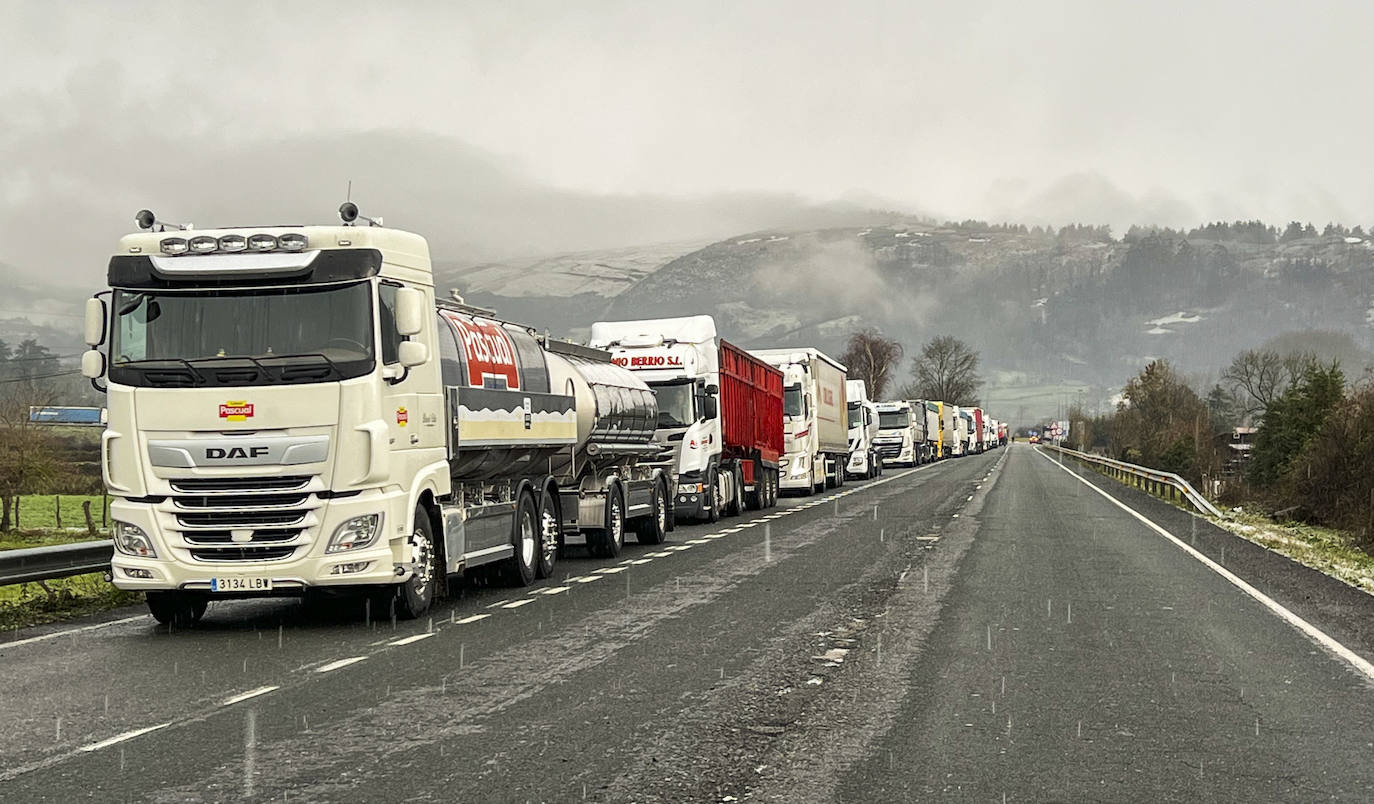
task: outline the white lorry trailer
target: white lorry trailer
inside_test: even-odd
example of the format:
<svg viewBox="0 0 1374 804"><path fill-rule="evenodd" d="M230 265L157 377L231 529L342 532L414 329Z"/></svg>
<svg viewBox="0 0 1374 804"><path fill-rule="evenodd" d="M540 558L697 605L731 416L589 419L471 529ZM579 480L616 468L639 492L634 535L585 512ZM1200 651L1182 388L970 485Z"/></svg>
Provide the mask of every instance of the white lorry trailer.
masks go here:
<svg viewBox="0 0 1374 804"><path fill-rule="evenodd" d="M943 457L957 457L962 455L961 441L959 437L961 420L958 407L947 403L942 403L941 410L942 445Z"/></svg>
<svg viewBox="0 0 1374 804"><path fill-rule="evenodd" d="M922 460L928 462L939 460L942 456L943 435L941 418L942 402L926 400L918 400L912 403L923 417L925 421L924 434L924 442L921 448Z"/></svg>
<svg viewBox="0 0 1374 804"><path fill-rule="evenodd" d="M848 413L849 461L846 467L847 476L852 478L871 479L881 475L883 462L876 448L876 438L879 432L879 416L876 404L869 400L865 380L846 380L847 409Z"/></svg>
<svg viewBox="0 0 1374 804"><path fill-rule="evenodd" d="M920 439L916 425L916 413L912 409L911 403L903 400L878 403L879 424L880 428L877 443L884 462L894 465L916 466L920 461Z"/></svg>
<svg viewBox="0 0 1374 804"><path fill-rule="evenodd" d="M705 315L679 318L593 323L590 344L611 351L613 362L647 382L659 401L655 437L677 477L675 512L680 518L713 521L724 515L737 515L745 508L761 509L777 503L778 467L782 446L782 372L717 336L714 320Z"/></svg>
<svg viewBox="0 0 1374 804"><path fill-rule="evenodd" d="M784 376L784 455L781 461L781 489L797 490L807 494L844 484L844 466L848 463L847 403L845 394L846 368L815 348L755 350L753 354L781 370Z"/></svg>
<svg viewBox="0 0 1374 804"><path fill-rule="evenodd" d="M102 440L103 479L112 496L113 584L143 593L159 622L185 625L200 619L210 599L365 589L405 618L425 612L453 574L499 561L515 585L551 574L560 543L582 539L602 555L618 553L629 524L650 544L664 540L674 479L651 461L660 451L651 440L658 411L651 390L602 351L539 339L533 331L471 307L435 299L428 244L416 234L379 227L345 203L342 226L275 226L185 231L169 228L144 210L136 219L145 232L124 237L109 264L110 290L87 303L84 375L107 383L109 418Z"/></svg>

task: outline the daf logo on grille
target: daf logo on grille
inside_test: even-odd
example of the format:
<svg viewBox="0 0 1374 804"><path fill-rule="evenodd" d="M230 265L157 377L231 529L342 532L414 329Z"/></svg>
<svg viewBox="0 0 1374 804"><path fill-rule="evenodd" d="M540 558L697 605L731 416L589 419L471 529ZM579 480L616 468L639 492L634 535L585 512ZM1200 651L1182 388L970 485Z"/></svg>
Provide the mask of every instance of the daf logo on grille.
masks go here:
<svg viewBox="0 0 1374 804"><path fill-rule="evenodd" d="M263 457L269 453L270 448L266 446L252 446L247 448L241 447L222 448L216 447L205 448L205 457L209 460L231 460Z"/></svg>

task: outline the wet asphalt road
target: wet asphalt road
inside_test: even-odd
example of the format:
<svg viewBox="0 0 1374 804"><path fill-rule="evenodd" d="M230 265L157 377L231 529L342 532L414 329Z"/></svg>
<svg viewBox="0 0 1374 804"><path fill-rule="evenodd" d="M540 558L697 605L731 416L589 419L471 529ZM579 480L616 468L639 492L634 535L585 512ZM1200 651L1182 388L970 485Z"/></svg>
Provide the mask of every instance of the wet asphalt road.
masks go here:
<svg viewBox="0 0 1374 804"><path fill-rule="evenodd" d="M1374 706L1370 679L1028 446L1015 447L849 485L824 497L785 499L780 509L676 530L662 549L629 546L619 561L564 558L553 581L522 590L473 584L435 609L433 622L374 621L352 606L312 612L289 600L218 603L195 631L168 633L135 609L50 630L5 635L0 646L0 801L16 801L926 801L1367 800L1374 796ZM1226 566L1359 655L1374 656L1370 598L1233 538L1187 514L1088 473L1085 477Z"/></svg>

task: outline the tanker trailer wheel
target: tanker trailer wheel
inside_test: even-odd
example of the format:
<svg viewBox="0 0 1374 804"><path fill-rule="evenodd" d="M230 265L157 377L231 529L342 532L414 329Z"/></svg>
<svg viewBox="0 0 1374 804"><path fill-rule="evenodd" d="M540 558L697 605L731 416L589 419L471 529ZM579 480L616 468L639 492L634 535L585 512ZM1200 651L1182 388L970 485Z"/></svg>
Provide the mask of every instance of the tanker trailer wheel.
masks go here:
<svg viewBox="0 0 1374 804"><path fill-rule="evenodd" d="M603 527L588 529L587 536L589 547L594 555L604 558L613 558L619 555L624 543L624 529L625 525L624 502L618 484L613 484L608 488Z"/></svg>
<svg viewBox="0 0 1374 804"><path fill-rule="evenodd" d="M536 579L539 548L539 539L538 514L532 494L527 492L520 495L513 523L511 541L514 548L514 555L505 562L505 575L509 584L517 586L528 586Z"/></svg>
<svg viewBox="0 0 1374 804"><path fill-rule="evenodd" d="M637 540L639 544L650 545L662 544L666 538L668 519L666 496L662 482L655 482L653 486L651 506L651 514L640 519L636 527Z"/></svg>
<svg viewBox="0 0 1374 804"><path fill-rule="evenodd" d="M178 591L151 591L146 593L146 599L150 613L158 623L175 628L188 628L199 622L207 609L208 601L204 596Z"/></svg>
<svg viewBox="0 0 1374 804"><path fill-rule="evenodd" d="M407 541L410 562L414 565L415 569L411 577L395 589L395 615L403 619L415 619L428 610L434 599L438 568L438 558L429 513L422 507L418 507L414 514L415 522L412 533Z"/></svg>
<svg viewBox="0 0 1374 804"><path fill-rule="evenodd" d="M551 577L558 554L561 525L557 503L553 494L546 486L541 493L538 511L538 527L539 545L536 573L539 578Z"/></svg>

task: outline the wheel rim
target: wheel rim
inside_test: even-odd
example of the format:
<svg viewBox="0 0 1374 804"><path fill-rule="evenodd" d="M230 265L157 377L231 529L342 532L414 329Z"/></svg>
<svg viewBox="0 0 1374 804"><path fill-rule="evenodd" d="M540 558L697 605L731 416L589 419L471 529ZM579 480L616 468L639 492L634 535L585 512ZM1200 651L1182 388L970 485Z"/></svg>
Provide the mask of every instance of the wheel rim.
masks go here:
<svg viewBox="0 0 1374 804"><path fill-rule="evenodd" d="M622 542L623 538L623 516L618 495L612 501L610 515L610 526L613 540L618 544Z"/></svg>
<svg viewBox="0 0 1374 804"><path fill-rule="evenodd" d="M522 516L520 528L520 548L522 560L525 566L532 566L534 561L536 548L535 529L534 524L529 516Z"/></svg>
<svg viewBox="0 0 1374 804"><path fill-rule="evenodd" d="M551 563L554 559L556 549L559 523L554 515L551 505L545 505L541 514L541 530L543 538L543 551L542 555L544 562Z"/></svg>
<svg viewBox="0 0 1374 804"><path fill-rule="evenodd" d="M411 579L411 588L416 596L423 599L428 593L434 574L432 543L423 529L417 527L410 538L411 554L411 561L415 569Z"/></svg>
<svg viewBox="0 0 1374 804"><path fill-rule="evenodd" d="M656 509L656 523L659 533L663 533L666 528L666 506L664 503L663 495L659 492Z"/></svg>

